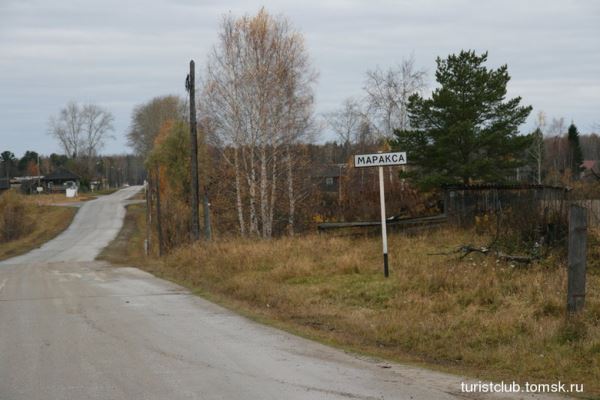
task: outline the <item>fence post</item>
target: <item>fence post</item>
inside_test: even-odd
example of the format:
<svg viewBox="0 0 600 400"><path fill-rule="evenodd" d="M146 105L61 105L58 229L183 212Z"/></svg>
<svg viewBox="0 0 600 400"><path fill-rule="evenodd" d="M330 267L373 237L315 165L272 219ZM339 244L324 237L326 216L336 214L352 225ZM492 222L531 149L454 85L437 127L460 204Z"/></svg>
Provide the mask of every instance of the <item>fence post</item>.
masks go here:
<svg viewBox="0 0 600 400"><path fill-rule="evenodd" d="M586 271L586 256L587 234L587 211L585 208L575 204L571 204L570 208L569 223L568 250L568 282L567 305L567 311L571 314L583 310L585 299Z"/></svg>

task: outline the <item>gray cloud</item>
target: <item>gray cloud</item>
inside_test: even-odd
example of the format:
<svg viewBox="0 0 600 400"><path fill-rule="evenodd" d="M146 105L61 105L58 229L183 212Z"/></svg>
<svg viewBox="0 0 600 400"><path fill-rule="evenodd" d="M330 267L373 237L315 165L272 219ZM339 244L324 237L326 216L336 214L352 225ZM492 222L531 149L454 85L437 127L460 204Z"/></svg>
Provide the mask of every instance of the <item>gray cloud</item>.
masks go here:
<svg viewBox="0 0 600 400"><path fill-rule="evenodd" d="M574 120L583 132L589 131L593 123L600 122L600 26L600 7L594 0L584 1L440 1L270 1L256 2L240 1L159 0L135 1L0 0L0 150L9 149L20 155L29 148L46 153L60 150L46 132L47 119L70 100L98 103L110 109L116 116L117 140L107 145L106 152L126 152L124 134L128 127L131 110L135 105L161 94L185 94L183 84L189 59L194 58L200 67L216 38L222 14L254 13L263 5L272 13L285 15L305 36L314 65L320 74L317 90L317 112L324 112L336 107L348 96L360 96L366 69L393 65L413 53L419 65L428 70L432 88L435 58L464 49L489 50L490 66L508 64L512 80L508 89L511 96L519 95L537 110L543 109L550 115Z"/></svg>

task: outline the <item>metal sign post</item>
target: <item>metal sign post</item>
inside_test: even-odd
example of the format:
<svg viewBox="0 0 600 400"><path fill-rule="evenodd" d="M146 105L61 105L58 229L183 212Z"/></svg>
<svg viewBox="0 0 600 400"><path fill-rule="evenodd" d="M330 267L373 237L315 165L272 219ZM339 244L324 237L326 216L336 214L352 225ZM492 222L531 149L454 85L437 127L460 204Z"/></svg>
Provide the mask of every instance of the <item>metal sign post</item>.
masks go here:
<svg viewBox="0 0 600 400"><path fill-rule="evenodd" d="M401 165L406 164L406 152L395 152L393 153L384 153L357 155L354 156L354 164L355 168L368 167L378 167L379 171L379 182L380 196L381 218L382 245L384 264L384 275L387 279L389 275L388 250L387 241L387 229L386 220L385 199L384 178L383 167L387 166Z"/></svg>
<svg viewBox="0 0 600 400"><path fill-rule="evenodd" d="M378 167L379 171L379 180L380 196L381 218L381 227L383 248L384 270L384 276L387 278L389 275L388 256L387 235L386 216L385 203L385 199L384 180L383 167Z"/></svg>

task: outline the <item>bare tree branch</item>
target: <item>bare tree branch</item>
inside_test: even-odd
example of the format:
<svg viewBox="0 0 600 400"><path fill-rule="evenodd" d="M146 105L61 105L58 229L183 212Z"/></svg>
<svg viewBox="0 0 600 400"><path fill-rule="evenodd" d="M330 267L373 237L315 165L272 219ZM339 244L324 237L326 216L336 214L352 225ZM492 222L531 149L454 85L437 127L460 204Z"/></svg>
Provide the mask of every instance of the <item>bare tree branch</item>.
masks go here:
<svg viewBox="0 0 600 400"><path fill-rule="evenodd" d="M378 67L374 70L367 71L367 79L364 88L367 94L368 113L376 123L381 136L391 137L395 129L404 130L409 128L407 109L408 99L412 94L421 92L426 86L425 82L426 74L424 70L415 68L415 61L413 55L409 58L404 60L395 68L383 70Z"/></svg>
<svg viewBox="0 0 600 400"><path fill-rule="evenodd" d="M48 133L53 136L58 140L66 155L70 157L86 157L90 158L96 155L98 151L102 149L106 140L112 138L110 132L114 130L113 125L114 117L110 112L96 105L90 104L81 107L75 102L69 102L66 107L61 110L57 117L50 117Z"/></svg>

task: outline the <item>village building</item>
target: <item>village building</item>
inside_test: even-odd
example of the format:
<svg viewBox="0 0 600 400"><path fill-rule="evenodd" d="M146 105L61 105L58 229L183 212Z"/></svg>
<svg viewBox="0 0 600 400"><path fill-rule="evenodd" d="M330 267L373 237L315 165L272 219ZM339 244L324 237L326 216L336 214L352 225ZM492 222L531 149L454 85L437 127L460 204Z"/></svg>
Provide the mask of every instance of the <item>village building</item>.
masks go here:
<svg viewBox="0 0 600 400"><path fill-rule="evenodd" d="M60 167L51 173L45 176L41 180L42 184L48 192L65 192L69 188L77 188L80 186L80 182L81 178L77 175L63 167Z"/></svg>
<svg viewBox="0 0 600 400"><path fill-rule="evenodd" d="M324 165L317 169L316 173L313 176L313 181L321 192L330 193L339 193L341 189L341 182L342 178L346 172L347 164L330 164Z"/></svg>
<svg viewBox="0 0 600 400"><path fill-rule="evenodd" d="M600 180L600 161L596 160L584 160L581 166L581 179L588 181L596 181Z"/></svg>

